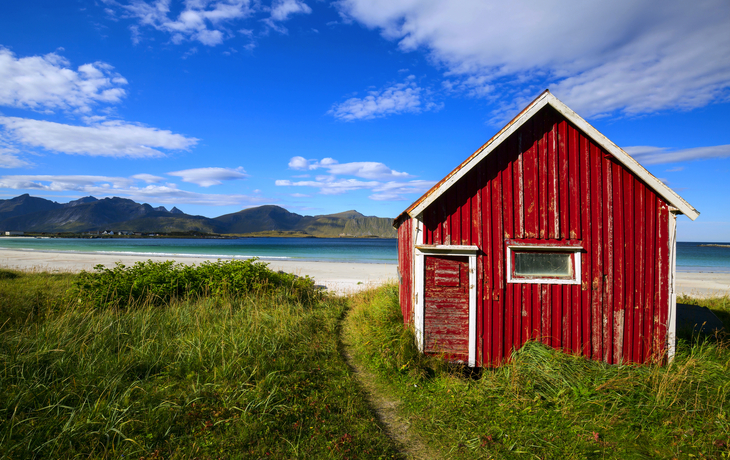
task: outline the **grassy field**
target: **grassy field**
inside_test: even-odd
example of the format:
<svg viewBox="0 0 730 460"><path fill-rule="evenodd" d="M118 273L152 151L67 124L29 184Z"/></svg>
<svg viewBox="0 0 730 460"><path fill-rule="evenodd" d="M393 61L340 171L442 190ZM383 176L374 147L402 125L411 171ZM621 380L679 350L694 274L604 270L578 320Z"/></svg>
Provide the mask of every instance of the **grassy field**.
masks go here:
<svg viewBox="0 0 730 460"><path fill-rule="evenodd" d="M338 329L347 301L318 294L310 280L265 271L257 264L247 267L256 281L234 296L231 289L213 293L201 282L197 292L192 288L196 273L187 273L185 290L173 289L174 281L183 279L178 266L146 264L80 276L0 271L0 415L0 458L336 458L398 458L398 453L390 440L382 434L338 350ZM246 267L218 264L200 271L215 284ZM145 290L128 282L133 271L136 279L169 283L167 288Z"/></svg>
<svg viewBox="0 0 730 460"><path fill-rule="evenodd" d="M533 343L514 354L512 362L500 368L473 373L416 352L412 332L403 326L394 284L346 298L329 297L316 290L311 279L273 272L254 260L206 264L193 268L167 263L145 263L75 275L0 271L0 458L139 458L143 459L312 458L355 459L403 458L397 447L381 430L342 354L342 335L358 361L373 373L388 396L397 401L406 421L442 458L730 458L730 350L724 337L682 339L676 360L668 366L610 366L566 355ZM710 299L679 298L679 302L699 304L713 309L730 330L730 297Z"/></svg>
<svg viewBox="0 0 730 460"><path fill-rule="evenodd" d="M392 285L364 293L353 299L353 308L344 327L346 336L354 345L358 359L377 375L392 396L402 401L402 408L409 422L445 458L523 458L559 459L610 458L620 459L647 458L730 458L730 350L722 338L680 340L676 359L668 366L607 365L560 353L536 343L530 343L514 354L511 364L470 375L462 368L446 366L441 360L420 355L414 346L413 333L403 327L398 305L397 286ZM728 298L700 301L683 298L684 303L702 303L722 313L728 311Z"/></svg>

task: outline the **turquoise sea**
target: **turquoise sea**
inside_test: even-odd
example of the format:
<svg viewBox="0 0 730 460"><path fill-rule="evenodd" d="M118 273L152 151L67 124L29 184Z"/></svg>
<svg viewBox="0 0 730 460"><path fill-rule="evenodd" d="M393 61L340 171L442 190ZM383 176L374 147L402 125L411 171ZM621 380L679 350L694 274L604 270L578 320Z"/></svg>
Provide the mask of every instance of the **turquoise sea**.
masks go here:
<svg viewBox="0 0 730 460"><path fill-rule="evenodd" d="M40 251L92 253L108 254L162 256L180 256L231 259L241 259L257 257L263 260L278 260L282 259L339 262L382 263L397 263L396 239L352 238L259 238L213 239L131 238L54 238L0 237L0 248Z"/></svg>
<svg viewBox="0 0 730 460"><path fill-rule="evenodd" d="M677 271L705 272L719 272L730 273L730 243L709 243L687 242L677 242ZM705 246L703 245L714 244L723 245L722 247L714 246Z"/></svg>
<svg viewBox="0 0 730 460"><path fill-rule="evenodd" d="M395 239L319 238L250 238L228 239L179 239L157 238L131 239L122 238L108 239L0 237L0 248L40 251L54 251L112 254L128 254L158 256L186 256L230 259L256 257L266 260L284 259L339 262L382 263L397 263L397 243ZM730 247L700 246L706 244L730 244L726 243L711 243L677 242L677 269L681 271L708 272L730 272Z"/></svg>

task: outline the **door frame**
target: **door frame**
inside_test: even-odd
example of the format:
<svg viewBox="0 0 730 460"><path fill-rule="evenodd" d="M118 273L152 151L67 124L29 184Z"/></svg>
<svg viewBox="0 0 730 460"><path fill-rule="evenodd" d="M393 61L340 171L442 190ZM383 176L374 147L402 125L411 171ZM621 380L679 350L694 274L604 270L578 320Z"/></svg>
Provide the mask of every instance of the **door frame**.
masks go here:
<svg viewBox="0 0 730 460"><path fill-rule="evenodd" d="M423 352L424 348L423 344L424 340L425 319L425 256L445 256L468 257L469 267L469 348L468 366L473 368L476 364L476 354L477 316L476 312L477 282L476 272L478 247L469 245L429 245L417 244L414 251L415 293L414 324L417 344L419 351Z"/></svg>

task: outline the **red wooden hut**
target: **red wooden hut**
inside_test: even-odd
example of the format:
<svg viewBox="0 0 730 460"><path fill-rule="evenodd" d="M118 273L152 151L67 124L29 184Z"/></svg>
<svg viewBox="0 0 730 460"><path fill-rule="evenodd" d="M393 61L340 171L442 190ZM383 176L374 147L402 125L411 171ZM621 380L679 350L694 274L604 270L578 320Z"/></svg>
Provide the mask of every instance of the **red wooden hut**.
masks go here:
<svg viewBox="0 0 730 460"><path fill-rule="evenodd" d="M675 267L677 214L684 214L693 220L700 214L688 203L549 92L545 91L497 134L396 218L400 283L400 302L405 323L413 323L419 348L426 353L440 353L473 366L498 366L527 341L536 340L567 352L610 363L651 361L673 356L676 319Z"/></svg>

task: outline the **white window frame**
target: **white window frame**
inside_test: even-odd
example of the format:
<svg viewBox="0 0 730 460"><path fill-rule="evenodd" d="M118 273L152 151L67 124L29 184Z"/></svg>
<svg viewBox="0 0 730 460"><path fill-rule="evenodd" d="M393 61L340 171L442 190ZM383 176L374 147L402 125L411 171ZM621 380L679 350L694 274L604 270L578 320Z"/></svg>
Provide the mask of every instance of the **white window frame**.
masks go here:
<svg viewBox="0 0 730 460"><path fill-rule="evenodd" d="M581 255L583 247L579 245L571 244L558 245L554 244L526 243L521 243L511 242L506 245L506 251L507 283L520 284L581 284ZM542 278L531 278L513 277L513 269L512 264L513 256L513 252L522 252L569 253L572 255L573 267L573 278L554 278L550 277Z"/></svg>
<svg viewBox="0 0 730 460"><path fill-rule="evenodd" d="M417 345L422 353L424 349L423 339L425 326L424 322L425 308L425 256L455 256L468 257L469 265L469 340L468 367L475 367L476 363L477 323L476 306L477 302L476 289L477 281L476 272L478 247L466 245L430 245L416 244L414 253L415 261L414 265L416 286L416 298L414 316L414 323Z"/></svg>

